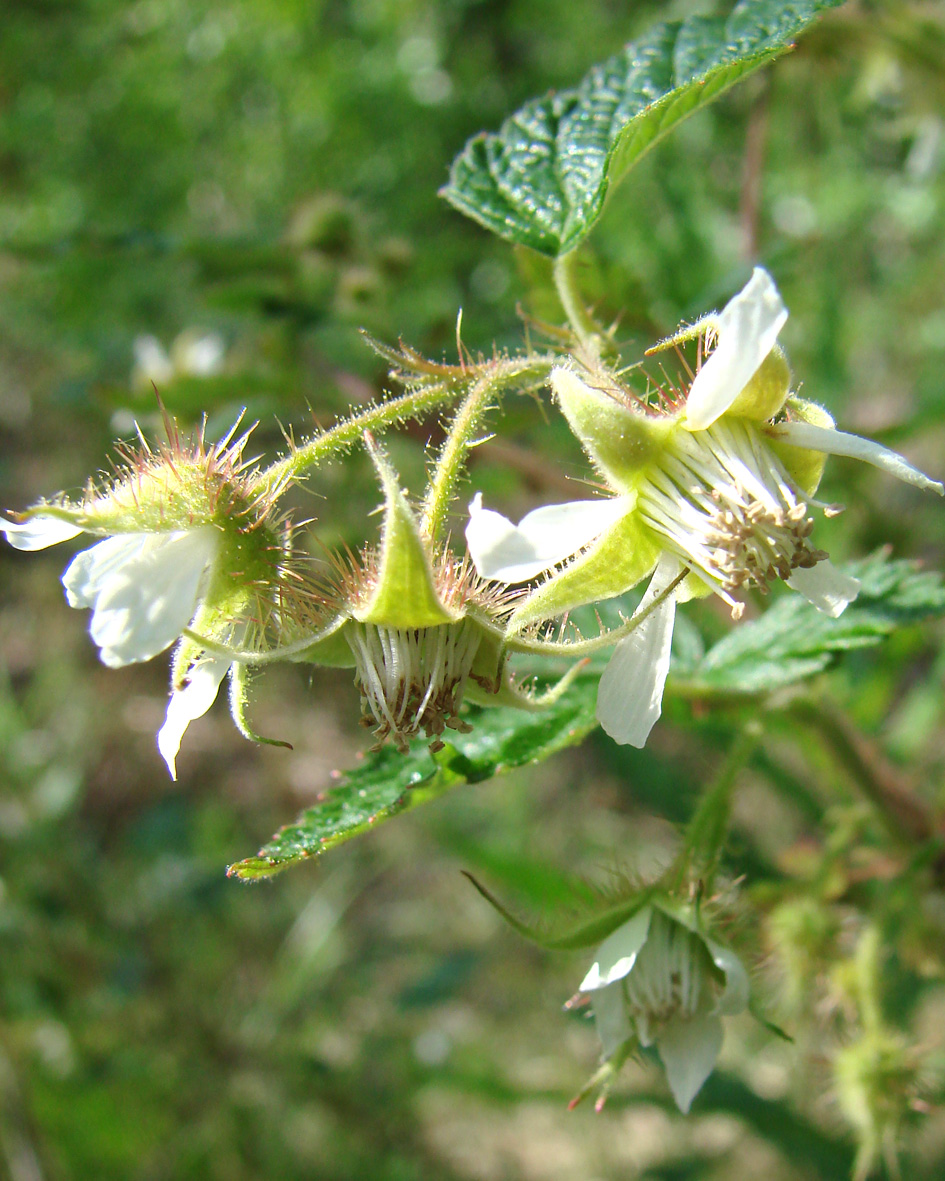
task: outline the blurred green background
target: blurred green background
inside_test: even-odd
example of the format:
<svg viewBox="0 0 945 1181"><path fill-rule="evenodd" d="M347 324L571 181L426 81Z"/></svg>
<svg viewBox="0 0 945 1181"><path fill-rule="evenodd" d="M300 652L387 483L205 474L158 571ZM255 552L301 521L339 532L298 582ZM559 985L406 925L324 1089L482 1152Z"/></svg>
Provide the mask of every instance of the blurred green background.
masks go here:
<svg viewBox="0 0 945 1181"><path fill-rule="evenodd" d="M888 1020L930 1063L916 1124L906 1132L905 1177L945 1176L945 1122L934 1106L942 1072L944 897L898 895L880 830L828 755L774 725L740 792L730 865L780 934L761 924L765 976L798 1043L780 1044L749 1018L730 1024L721 1064L686 1121L675 1113L656 1065L630 1067L603 1114L565 1106L597 1064L592 1026L560 1008L584 973L583 956L550 956L519 943L458 873L469 867L525 908L553 907L565 897L563 875L660 865L720 756L726 725L669 713L644 753L597 739L545 766L457 792L266 886L240 887L222 872L324 791L364 744L349 675L276 667L257 682L257 728L293 742L294 752L248 747L221 706L190 729L173 785L153 746L167 694L165 662L108 672L58 586L65 554L2 550L0 564L0 1176L15 1181L173 1178L583 1181L844 1178L854 1146L830 1087L831 1048L856 1040L842 977L862 915L891 906L900 937L888 950ZM161 422L142 358L150 335L178 354L155 378L168 409L187 425L207 411L211 437L248 406L260 452L276 452L282 427L300 434L382 391L386 374L357 329L453 359L457 309L472 352L522 342L516 307L557 319L544 268L455 214L435 195L463 142L545 88L569 84L652 22L706 5L579 0L5 0L0 18L0 506L15 510L107 467L112 439ZM783 338L805 395L825 403L844 427L881 438L939 477L945 469L945 15L939 3L850 2L804 38L797 52L690 120L641 164L612 202L585 258L585 289L604 319L619 317L628 354L737 291L755 260L772 270L792 313ZM942 628L908 630L831 674L829 692L880 752L937 807L945 794ZM841 460L830 466L824 495L849 507L817 535L841 559L891 543L896 553L945 566L941 504ZM478 450L472 480L511 514L572 493L585 464L560 422L510 398L503 441ZM378 496L368 466L359 459L321 471L297 501L321 544L360 543ZM412 428L391 444L406 481L418 490L436 422ZM223 357L206 372L187 372L187 343L214 334ZM728 626L709 603L690 614L710 633ZM810 897L813 935L788 907Z"/></svg>

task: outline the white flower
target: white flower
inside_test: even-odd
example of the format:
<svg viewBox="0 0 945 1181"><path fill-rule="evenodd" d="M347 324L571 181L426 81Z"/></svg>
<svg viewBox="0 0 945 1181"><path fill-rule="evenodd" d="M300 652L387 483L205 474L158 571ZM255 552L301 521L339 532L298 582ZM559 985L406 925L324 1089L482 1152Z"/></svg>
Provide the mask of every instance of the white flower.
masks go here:
<svg viewBox="0 0 945 1181"><path fill-rule="evenodd" d="M562 614L577 605L623 594L643 578L653 576L640 609L647 607L685 569L692 573L673 595L678 601L710 590L728 601L736 618L743 608L732 594L747 585L763 589L778 577L828 615L838 617L858 593L859 583L832 566L825 554L808 544L813 522L806 514L827 454L854 456L916 486L943 494L945 490L898 455L875 443L837 430L824 410L789 396L790 376L775 340L788 315L770 275L757 267L747 285L717 316L708 317L670 342L702 335L718 344L694 377L684 401L679 390L661 391L658 403L631 394L621 401L619 378L589 386L570 366L558 366L550 377L557 400L614 497L546 506L528 514L517 524L483 506L480 494L472 500L466 538L472 559L480 575L509 583L526 581L561 565L512 616L513 627ZM618 742L642 747L657 718L669 664L675 607L671 594L616 649L599 687L598 717L604 729Z"/></svg>
<svg viewBox="0 0 945 1181"><path fill-rule="evenodd" d="M194 618L219 544L219 531L213 525L161 533L124 533L108 537L76 555L61 577L69 606L92 610L90 633L104 664L113 668L151 659L175 643ZM158 746L172 777L176 778L175 760L186 725L209 710L231 661L213 657L198 662L189 672L186 685L171 694L165 723L158 737ZM84 531L67 521L38 514L22 524L4 520L0 527L10 543L21 550L38 550L72 538Z"/></svg>
<svg viewBox="0 0 945 1181"><path fill-rule="evenodd" d="M213 526L163 533L125 533L106 538L76 555L61 577L69 606L92 609L90 631L104 664L113 668L150 659L175 643L195 614L202 582L216 552L218 531ZM69 539L84 531L57 518L37 516L22 524L4 521L0 529L15 548L37 550Z"/></svg>
<svg viewBox="0 0 945 1181"><path fill-rule="evenodd" d="M644 1047L656 1046L678 1107L685 1113L715 1065L723 1041L722 1017L745 1011L749 998L749 981L742 963L732 951L703 934L695 921L683 913L676 917L655 904L644 907L603 942L578 991L589 994L605 1060L634 1038Z"/></svg>
<svg viewBox="0 0 945 1181"><path fill-rule="evenodd" d="M132 384L136 389L149 390L155 385L159 390L181 376L203 378L217 375L222 371L225 354L224 340L217 334L200 335L192 329L187 329L174 340L169 353L159 339L149 334L136 337L133 345L134 357Z"/></svg>

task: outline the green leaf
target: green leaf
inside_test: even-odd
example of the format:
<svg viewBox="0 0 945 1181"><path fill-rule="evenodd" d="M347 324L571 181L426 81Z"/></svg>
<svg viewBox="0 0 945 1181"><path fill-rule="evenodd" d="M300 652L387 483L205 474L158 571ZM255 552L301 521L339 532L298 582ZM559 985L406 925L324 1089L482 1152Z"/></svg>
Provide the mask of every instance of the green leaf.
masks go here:
<svg viewBox="0 0 945 1181"><path fill-rule="evenodd" d="M797 594L785 595L756 621L738 626L711 649L678 686L685 691L753 695L783 687L825 670L839 652L874 645L895 629L933 617L945 615L945 586L939 572L922 572L916 563L903 560L889 561L884 551L867 559L845 565L844 571L862 581L858 598L836 619L821 613Z"/></svg>
<svg viewBox="0 0 945 1181"><path fill-rule="evenodd" d="M621 179L644 153L684 118L711 101L745 75L790 49L793 41L820 13L836 6L843 0L740 0L727 19L701 16L656 25L649 33L590 71L578 86L531 101L505 121L498 133L483 133L471 139L452 165L449 182L440 192L455 207L506 239L554 257L570 252L586 237L601 213L610 187Z"/></svg>
<svg viewBox="0 0 945 1181"><path fill-rule="evenodd" d="M481 782L521 766L542 761L562 749L580 742L596 726L595 713L597 676L580 677L562 699L539 713L528 713L508 708L478 709L470 712L473 732L457 736L434 756L422 740L415 743L406 756L389 747L367 755L363 763L345 775L340 785L331 789L324 800L305 810L295 823L284 828L255 856L231 865L227 874L247 881L271 876L296 862L314 857L394 816L432 800L459 784Z"/></svg>

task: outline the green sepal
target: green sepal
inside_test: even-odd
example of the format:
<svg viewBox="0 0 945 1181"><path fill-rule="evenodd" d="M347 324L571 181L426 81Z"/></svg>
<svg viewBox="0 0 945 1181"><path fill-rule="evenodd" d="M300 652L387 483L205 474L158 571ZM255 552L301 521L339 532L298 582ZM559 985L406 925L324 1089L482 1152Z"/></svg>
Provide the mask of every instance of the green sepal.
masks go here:
<svg viewBox="0 0 945 1181"><path fill-rule="evenodd" d="M341 627L312 644L298 660L302 663L312 663L323 667L350 668L356 666L352 650L345 636L345 632L348 626L348 620Z"/></svg>
<svg viewBox="0 0 945 1181"><path fill-rule="evenodd" d="M632 511L608 529L587 551L539 586L512 615L509 622L509 632L518 631L532 623L556 617L580 605L615 597L630 589L653 571L661 552L649 529Z"/></svg>
<svg viewBox="0 0 945 1181"><path fill-rule="evenodd" d="M400 486L396 473L373 439L366 435L366 447L379 475L385 499L385 513L382 533L377 583L367 604L352 610L352 616L360 622L401 629L425 628L456 621L459 616L447 610L437 593L428 548L422 537L417 520Z"/></svg>
<svg viewBox="0 0 945 1181"><path fill-rule="evenodd" d="M519 935L549 950L574 950L596 946L646 906L651 904L658 887L654 885L635 892L632 897L611 903L602 912L587 917L562 930L542 930L517 918L483 885L470 872L462 871L478 892Z"/></svg>
<svg viewBox="0 0 945 1181"><path fill-rule="evenodd" d="M776 343L748 382L725 413L732 414L760 422L768 422L782 411L790 393L791 373L785 351ZM698 338L717 327L719 316L715 311L702 316L695 324L684 326L646 351L648 356Z"/></svg>
<svg viewBox="0 0 945 1181"><path fill-rule="evenodd" d="M826 464L827 454L794 446L770 435L766 441L791 477L806 496L813 496L819 486ZM794 420L830 429L835 426L832 416L822 407L815 403L799 398L795 395L787 399L786 408Z"/></svg>
<svg viewBox="0 0 945 1181"><path fill-rule="evenodd" d="M501 687L507 654L505 648L503 635L493 627L482 626L473 614L471 620L481 631L481 639L470 672L470 688L474 685L479 687L483 692L484 696L478 700L485 704L497 704L493 694Z"/></svg>
<svg viewBox="0 0 945 1181"><path fill-rule="evenodd" d="M791 383L791 372L785 353L776 343L752 377L735 399L726 413L761 422L769 421L781 412L789 395Z"/></svg>
<svg viewBox="0 0 945 1181"><path fill-rule="evenodd" d="M256 743L280 747L291 750L293 745L286 741L267 738L260 735L251 728L247 720L248 694L250 673L247 665L237 662L231 666L229 674L229 702L231 714L236 727L245 738Z"/></svg>
<svg viewBox="0 0 945 1181"><path fill-rule="evenodd" d="M552 384L559 404L573 432L581 442L590 459L614 489L624 492L634 489L641 475L657 457L676 426L676 418L668 416L655 417L634 409L620 399L619 390L612 393L588 385L572 370L560 368L552 374Z"/></svg>

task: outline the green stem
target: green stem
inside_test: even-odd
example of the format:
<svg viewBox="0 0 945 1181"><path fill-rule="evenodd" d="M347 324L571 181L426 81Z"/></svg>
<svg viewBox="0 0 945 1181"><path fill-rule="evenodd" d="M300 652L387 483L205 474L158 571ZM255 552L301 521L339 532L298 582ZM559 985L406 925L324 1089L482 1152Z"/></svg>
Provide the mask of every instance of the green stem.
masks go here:
<svg viewBox="0 0 945 1181"><path fill-rule="evenodd" d="M691 572L686 568L642 610L638 610L629 620L600 636L585 640L569 641L549 641L532 639L516 636L506 636L505 644L509 651L550 656L577 657L584 656L614 645L635 630L665 601L687 576Z"/></svg>
<svg viewBox="0 0 945 1181"><path fill-rule="evenodd" d="M600 329L588 312L577 287L576 265L577 259L576 251L558 257L555 261L553 274L556 290L570 326L583 347L595 354L599 351L601 333Z"/></svg>
<svg viewBox="0 0 945 1181"><path fill-rule="evenodd" d="M342 452L360 441L364 431L393 424L417 416L457 397L461 390L455 383L444 382L417 389L374 405L368 409L343 420L297 448L262 471L257 478L257 487L260 494L279 495L289 483L328 457Z"/></svg>
<svg viewBox="0 0 945 1181"><path fill-rule="evenodd" d="M491 375L484 375L474 384L457 410L439 454L425 497L421 521L421 531L434 545L439 541L453 495L476 431L487 408L494 386Z"/></svg>
<svg viewBox="0 0 945 1181"><path fill-rule="evenodd" d="M678 890L690 874L698 875L706 894L711 893L712 884L726 839L730 820L732 795L737 779L759 745L764 731L756 720L747 724L731 747L713 784L703 796L687 828L686 840L677 864L674 883Z"/></svg>
<svg viewBox="0 0 945 1181"><path fill-rule="evenodd" d="M497 359L477 366L470 373L471 380L478 373L465 398L457 411L439 455L425 499L420 528L432 542L438 541L444 527L449 507L470 449L475 443L474 435L489 404L491 397L514 385L532 385L546 381L555 359L553 355L529 355Z"/></svg>

